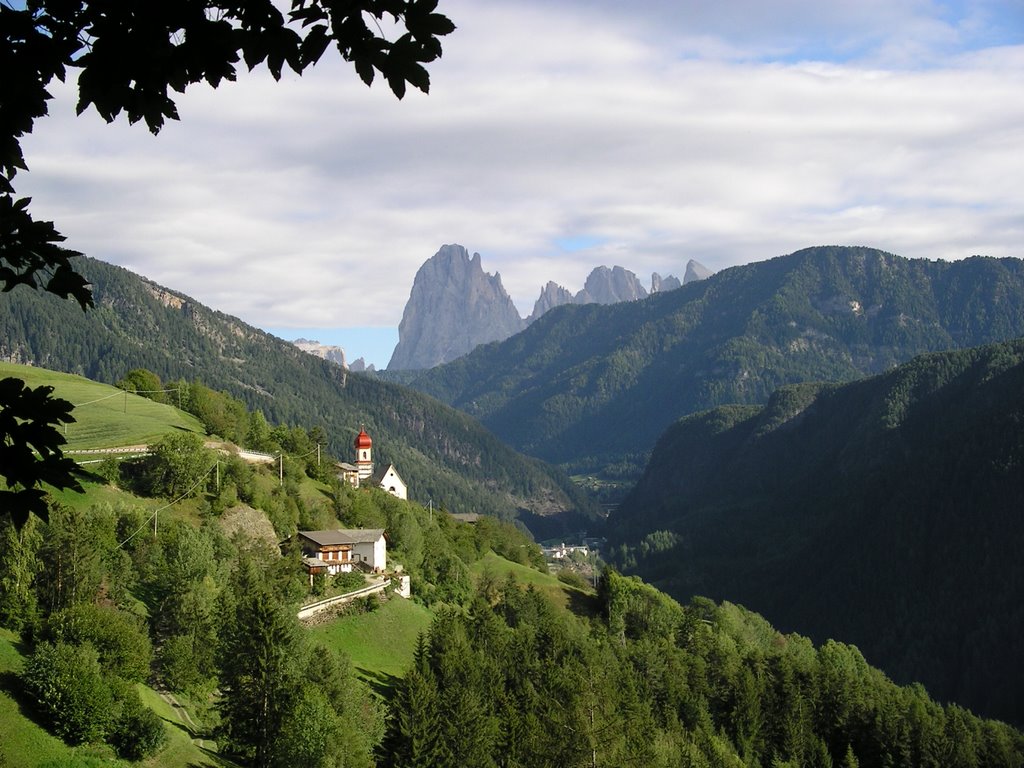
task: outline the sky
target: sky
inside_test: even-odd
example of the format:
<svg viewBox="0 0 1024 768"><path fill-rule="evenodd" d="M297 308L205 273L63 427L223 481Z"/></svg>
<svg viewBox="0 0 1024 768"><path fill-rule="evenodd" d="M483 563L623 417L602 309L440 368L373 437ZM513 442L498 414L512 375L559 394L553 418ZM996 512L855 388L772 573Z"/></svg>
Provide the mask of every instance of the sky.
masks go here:
<svg viewBox="0 0 1024 768"><path fill-rule="evenodd" d="M649 285L652 272L681 277L690 258L716 271L818 245L867 245L911 258L1024 257L1024 0L947 2L931 0L722 0L712 3L695 0L440 0L439 7L457 26L431 70L431 92L396 99L381 81L367 89L345 63L328 56L302 77L287 75L278 84L262 69L214 89L197 85L177 100L181 119L153 137L142 124L106 123L91 110L76 118L74 83L54 84L50 113L22 143L30 170L16 177L17 194L32 196L35 218L53 220L71 248L127 268L285 339L304 337L345 347L347 357L386 367L417 269L444 244L457 243L481 254L484 271L498 274L524 317L549 279L576 293L596 265L624 266Z"/></svg>

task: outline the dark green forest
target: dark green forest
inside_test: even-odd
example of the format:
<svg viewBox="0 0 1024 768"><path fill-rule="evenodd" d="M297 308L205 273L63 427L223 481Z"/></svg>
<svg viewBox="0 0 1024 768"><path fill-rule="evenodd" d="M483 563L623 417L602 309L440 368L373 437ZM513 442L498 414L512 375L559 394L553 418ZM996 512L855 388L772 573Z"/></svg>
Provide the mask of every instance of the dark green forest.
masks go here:
<svg viewBox="0 0 1024 768"><path fill-rule="evenodd" d="M610 305L568 305L549 312L523 332L503 342L485 346L447 365L404 378L410 385L468 412L516 449L566 467L572 473L605 474L609 479L638 478L659 435L678 418L719 405L764 403L779 386L806 381L849 381L882 371L922 353L1002 341L1024 335L1024 260L974 257L954 262L911 260L870 248L814 247L769 260L727 269L708 278L640 301Z"/></svg>
<svg viewBox="0 0 1024 768"><path fill-rule="evenodd" d="M96 307L87 312L51 295L21 289L0 295L0 357L84 376L113 384L135 369L147 369L168 387L183 381L240 399L249 410L261 410L270 423L320 428L331 454L348 461L352 441L362 424L372 434L379 462L396 464L415 498L461 512L483 512L511 519L522 513L538 527L562 512L571 522L593 517L596 507L561 471L516 453L469 417L417 392L366 376L350 375L337 366L304 353L292 345L115 266L82 257L78 268L91 284Z"/></svg>
<svg viewBox="0 0 1024 768"><path fill-rule="evenodd" d="M980 720L957 706L941 707L919 686L900 688L867 664L856 647L830 641L816 649L805 637L779 634L760 617L731 604L698 599L684 607L640 581L608 571L602 579L595 618L587 623L553 609L540 594L510 581L482 580L469 607L442 611L418 648L415 665L399 686L380 753L381 765L408 768L619 766L771 766L781 768L916 766L1017 766L1024 757L1022 736L1004 724Z"/></svg>
<svg viewBox="0 0 1024 768"><path fill-rule="evenodd" d="M685 418L669 429L659 442L642 480L608 522L617 546L615 561L683 600L694 594L740 602L788 631L798 631L820 641L833 636L858 646L869 660L901 682L921 681L933 695L1015 723L1024 723L1024 667L1019 650L1024 628L1024 529L1021 525L1024 491L1024 339L975 349L925 355L878 377L846 385L801 384L778 390L765 406L728 406Z"/></svg>

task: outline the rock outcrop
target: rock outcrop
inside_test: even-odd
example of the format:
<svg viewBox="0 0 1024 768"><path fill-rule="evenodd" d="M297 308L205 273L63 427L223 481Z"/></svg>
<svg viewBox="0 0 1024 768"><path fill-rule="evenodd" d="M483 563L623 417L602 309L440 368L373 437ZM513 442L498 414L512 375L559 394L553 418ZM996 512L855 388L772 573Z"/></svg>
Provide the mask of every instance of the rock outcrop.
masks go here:
<svg viewBox="0 0 1024 768"><path fill-rule="evenodd" d="M300 338L292 342L295 346L304 351L344 367L348 367L346 361L344 349L340 346L319 344L319 341Z"/></svg>
<svg viewBox="0 0 1024 768"><path fill-rule="evenodd" d="M610 269L604 265L594 269L588 277L583 289L576 295L574 303L581 304L593 303L608 304L646 298L648 293L634 273L618 265Z"/></svg>
<svg viewBox="0 0 1024 768"><path fill-rule="evenodd" d="M541 291L541 293L535 303L533 311L527 320L527 324L531 323L553 308L567 304L574 303L574 295L568 290L550 280Z"/></svg>
<svg viewBox="0 0 1024 768"><path fill-rule="evenodd" d="M703 280L715 273L692 258L687 264L683 280L683 285L696 281Z"/></svg>
<svg viewBox="0 0 1024 768"><path fill-rule="evenodd" d="M666 292L679 288L682 284L679 279L672 275L668 275L663 278L660 274L655 272L652 276L650 293Z"/></svg>
<svg viewBox="0 0 1024 768"><path fill-rule="evenodd" d="M349 363L349 370L354 373L369 372L373 372L376 370L374 364L366 365L364 357L360 357Z"/></svg>
<svg viewBox="0 0 1024 768"><path fill-rule="evenodd" d="M500 274L489 275L483 271L479 253L471 257L462 245L446 244L418 270L399 328L399 341L387 366L387 370L413 370L433 367L465 355L480 344L505 339L523 329L525 324L501 282Z"/></svg>

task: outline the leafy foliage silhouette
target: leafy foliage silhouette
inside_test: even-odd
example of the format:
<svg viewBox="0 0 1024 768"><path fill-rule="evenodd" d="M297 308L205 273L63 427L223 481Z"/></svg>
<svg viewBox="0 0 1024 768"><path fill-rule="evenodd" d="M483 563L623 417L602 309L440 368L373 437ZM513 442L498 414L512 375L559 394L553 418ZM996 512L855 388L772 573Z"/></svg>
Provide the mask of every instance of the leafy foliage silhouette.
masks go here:
<svg viewBox="0 0 1024 768"><path fill-rule="evenodd" d="M405 95L407 85L428 93L430 82L425 65L442 56L441 38L456 29L448 18L436 12L437 0L356 0L339 4L325 0L293 0L287 16L270 0L215 0L124 3L77 0L28 0L22 8L0 3L0 163L0 290L8 292L20 284L77 300L83 310L94 305L91 287L70 261L82 254L60 247L65 239L51 222L35 221L29 212L30 198L16 198L13 182L18 170L27 168L20 141L48 111L49 85L55 78L63 81L70 69L79 69L77 113L92 107L109 123L125 112L130 123L142 121L156 135L168 119L179 119L172 92L183 93L189 85L204 82L215 88L235 78L241 61L250 70L264 64L276 80L287 66L298 74L318 62L332 44L368 86L380 73L398 99ZM28 449L20 428L0 431L0 444L19 458L19 464L0 464L8 489L4 507L20 522L31 512L47 515L38 484L45 481L59 488L77 486L61 459L60 442L44 429L33 437L46 466L35 473L25 471L20 460ZM42 393L23 398L11 382L0 391L0 408L30 422L52 423L51 415L61 407ZM400 34L393 40L386 38L378 22L390 16Z"/></svg>

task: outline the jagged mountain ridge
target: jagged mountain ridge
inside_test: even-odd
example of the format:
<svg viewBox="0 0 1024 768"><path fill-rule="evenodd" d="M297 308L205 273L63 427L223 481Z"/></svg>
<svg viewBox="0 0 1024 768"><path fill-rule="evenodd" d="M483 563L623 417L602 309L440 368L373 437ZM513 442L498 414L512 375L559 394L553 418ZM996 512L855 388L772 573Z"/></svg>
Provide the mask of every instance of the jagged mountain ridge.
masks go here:
<svg viewBox="0 0 1024 768"><path fill-rule="evenodd" d="M761 613L780 628L818 638L842 637L901 682L921 681L941 699L956 700L990 716L1024 723L1024 695L1017 684L1024 676L1024 660L1014 651L1024 630L1024 563L1019 556L1024 540L1020 517L1024 494L1024 339L979 348L925 355L877 377L844 385L799 384L778 390L764 406L726 406L686 418L670 427L658 442L641 481L609 520L609 535L633 545L654 531L671 531L675 544L664 533L654 537L646 555L637 552L634 569L681 601L694 594L731 599Z"/></svg>
<svg viewBox="0 0 1024 768"><path fill-rule="evenodd" d="M181 378L224 390L246 402L250 410L261 409L270 422L325 428L333 455L345 458L361 423L373 434L380 461L397 464L413 498L445 505L452 511L484 511L510 518L521 512L537 516L571 512L594 513L593 504L558 471L514 452L472 419L408 389L367 376L352 376L336 365L303 352L295 346L121 268L83 256L75 266L92 284L96 307L84 314L74 303L20 288L0 296L0 355L14 362L33 364L113 384L133 368L148 368L167 382Z"/></svg>
<svg viewBox="0 0 1024 768"><path fill-rule="evenodd" d="M472 414L518 450L582 471L629 465L639 474L648 453L664 429L681 416L725 403L762 403L781 385L810 380L848 381L885 370L922 352L978 345L1024 335L1024 261L975 257L955 262L912 260L866 247L820 247L730 269L644 300L610 305L564 306L553 310L516 336L409 379L407 383Z"/></svg>
<svg viewBox="0 0 1024 768"><path fill-rule="evenodd" d="M484 273L479 252L470 256L467 248L456 244L445 244L418 269L399 327L399 341L387 366L388 371L407 371L431 368L458 358L480 345L504 340L517 333L551 309L566 304L613 303L644 298L649 294L634 273L619 266L595 268L588 277L584 287L575 295L551 281L543 288L531 314L523 320L502 284L500 274ZM664 277L653 274L651 292L678 288L681 282L671 275ZM692 261L686 267L691 280L711 271Z"/></svg>

